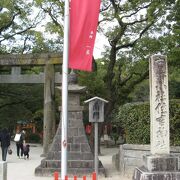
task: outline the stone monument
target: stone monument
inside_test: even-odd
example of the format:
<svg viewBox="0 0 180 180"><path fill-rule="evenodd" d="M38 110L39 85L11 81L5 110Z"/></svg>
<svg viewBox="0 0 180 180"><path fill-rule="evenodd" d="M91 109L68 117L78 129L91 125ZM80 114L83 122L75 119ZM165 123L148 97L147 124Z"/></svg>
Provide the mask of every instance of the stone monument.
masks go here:
<svg viewBox="0 0 180 180"><path fill-rule="evenodd" d="M85 91L85 87L78 86L76 82L76 76L72 76L70 82L75 82L68 85L68 156L67 154L68 163L67 172L68 176L72 176L76 175L81 177L84 175L91 175L94 170L94 157L91 151L85 132L83 122L83 106L80 106L80 95ZM35 169L35 175L40 176L52 176L55 171L61 172L61 124L60 122L56 133L49 151L47 154L46 158L42 160L40 165ZM99 160L99 172L102 176L105 174L105 170ZM61 112L61 107L60 110Z"/></svg>
<svg viewBox="0 0 180 180"><path fill-rule="evenodd" d="M155 55L150 58L149 72L150 84L150 106L151 128L151 138L150 136L151 144L151 154L144 157L144 166L135 169L134 173L133 180L180 180L180 171L178 171L178 157L170 155L169 131L169 108L168 85L168 76L167 61L165 56Z"/></svg>

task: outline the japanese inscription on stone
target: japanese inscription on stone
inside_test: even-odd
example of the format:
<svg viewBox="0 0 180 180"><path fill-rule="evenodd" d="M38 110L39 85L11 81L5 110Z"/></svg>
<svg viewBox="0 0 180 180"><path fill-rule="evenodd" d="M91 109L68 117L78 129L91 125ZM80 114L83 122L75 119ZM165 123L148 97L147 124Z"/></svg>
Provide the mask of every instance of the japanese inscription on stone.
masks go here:
<svg viewBox="0 0 180 180"><path fill-rule="evenodd" d="M169 154L169 107L168 86L168 79L167 62L165 56L156 55L151 57L150 62L150 70L149 68L150 74L150 102L151 130L151 153L154 154Z"/></svg>

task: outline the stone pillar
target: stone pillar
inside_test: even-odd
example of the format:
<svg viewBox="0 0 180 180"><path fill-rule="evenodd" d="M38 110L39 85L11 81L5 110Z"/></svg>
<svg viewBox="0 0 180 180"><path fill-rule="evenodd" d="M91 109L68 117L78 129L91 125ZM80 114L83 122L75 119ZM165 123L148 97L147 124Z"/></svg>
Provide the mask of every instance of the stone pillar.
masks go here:
<svg viewBox="0 0 180 180"><path fill-rule="evenodd" d="M1 161L0 162L0 179L3 180L7 180L7 162Z"/></svg>
<svg viewBox="0 0 180 180"><path fill-rule="evenodd" d="M11 75L20 75L21 73L21 67L19 66L13 66L11 69Z"/></svg>
<svg viewBox="0 0 180 180"><path fill-rule="evenodd" d="M94 158L89 145L85 131L83 123L83 106L80 105L80 95L85 91L85 87L79 86L76 84L70 84L68 87L68 157L67 155L68 159L67 166L68 164L67 172L69 177L71 177L75 175L82 177L84 175L88 175L92 174L93 171L94 173ZM35 175L38 176L52 176L55 171L61 172L61 123L60 121L57 131L50 149L45 159L42 160L40 165L35 169ZM99 174L105 174L105 170L102 165L100 161L99 162ZM61 112L61 107L60 110Z"/></svg>
<svg viewBox="0 0 180 180"><path fill-rule="evenodd" d="M54 65L50 64L46 64L44 68L45 68L44 87L44 113L43 132L43 155L44 157L47 153L48 152L49 146L51 143L55 133L55 84Z"/></svg>
<svg viewBox="0 0 180 180"><path fill-rule="evenodd" d="M170 153L169 134L169 105L168 84L168 75L167 62L164 56L152 56L150 62L149 66L150 90L150 107L151 127L151 153L154 154L168 154Z"/></svg>
<svg viewBox="0 0 180 180"><path fill-rule="evenodd" d="M180 173L178 169L178 157L170 155L169 131L169 108L168 85L168 74L167 61L165 56L155 55L150 58L149 72L150 82L150 105L151 131L151 154L144 157L144 166L135 169L134 173L133 180L180 180Z"/></svg>

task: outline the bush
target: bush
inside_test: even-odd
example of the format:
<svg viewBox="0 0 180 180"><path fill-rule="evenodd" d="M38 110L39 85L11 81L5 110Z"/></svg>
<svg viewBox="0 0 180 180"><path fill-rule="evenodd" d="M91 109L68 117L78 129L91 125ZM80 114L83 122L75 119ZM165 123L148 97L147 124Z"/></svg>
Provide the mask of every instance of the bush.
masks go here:
<svg viewBox="0 0 180 180"><path fill-rule="evenodd" d="M170 102L170 106L169 110L170 114L169 113L170 119L170 139L171 145L178 146L176 145L180 145L180 100L174 100Z"/></svg>
<svg viewBox="0 0 180 180"><path fill-rule="evenodd" d="M127 104L123 106L120 107L115 119L114 119L113 123L123 128L124 128L126 137L126 143L139 144L149 144L150 142L150 108L149 103L138 103L134 104ZM170 138L171 145L180 145L180 100L171 100L169 109L170 115Z"/></svg>
<svg viewBox="0 0 180 180"><path fill-rule="evenodd" d="M40 134L30 134L29 137L29 142L32 143L40 143L41 139L39 135Z"/></svg>

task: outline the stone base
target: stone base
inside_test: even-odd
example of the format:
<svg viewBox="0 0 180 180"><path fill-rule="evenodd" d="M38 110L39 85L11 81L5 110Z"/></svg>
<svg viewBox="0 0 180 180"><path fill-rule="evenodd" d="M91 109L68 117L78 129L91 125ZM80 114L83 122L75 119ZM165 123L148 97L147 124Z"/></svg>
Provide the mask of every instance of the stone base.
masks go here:
<svg viewBox="0 0 180 180"><path fill-rule="evenodd" d="M82 112L76 111L74 112L68 112L68 120L69 118L68 126L67 155L68 162L67 163L67 173L69 177L74 176L82 177L84 175L89 176L87 175L91 175L94 171L94 156L89 145L87 137L85 133L84 127L82 119ZM50 148L48 153L47 153L45 159L41 160L41 164L35 169L35 175L38 176L53 176L54 172L57 171L60 175L61 169L61 124L60 122L57 131ZM106 176L104 167L103 166L100 160L99 162L99 175L101 175Z"/></svg>
<svg viewBox="0 0 180 180"><path fill-rule="evenodd" d="M74 175L79 176L77 177L87 176L91 176L94 171L93 169L87 168L68 168L67 173L69 178L70 177L74 177ZM40 166L38 166L35 170L35 175L38 176L53 176L54 172L59 172L59 174L61 173L61 169L59 168L43 168ZM103 168L99 168L98 175L100 176L104 176L102 177L106 176L105 171L106 170L102 167Z"/></svg>
<svg viewBox="0 0 180 180"><path fill-rule="evenodd" d="M144 159L145 168L149 171L178 171L178 157L170 155L147 155L149 156L145 156Z"/></svg>
<svg viewBox="0 0 180 180"><path fill-rule="evenodd" d="M142 168L135 168L134 174L133 176L133 180L180 180L180 171L171 171L173 172L163 171L165 172L161 171L152 172L146 171L148 170L144 167L140 167Z"/></svg>
<svg viewBox="0 0 180 180"><path fill-rule="evenodd" d="M180 172L178 169L178 157L170 155L149 155L144 157L144 163L145 165L139 168L135 168L134 174L133 176L133 180L180 180Z"/></svg>
<svg viewBox="0 0 180 180"><path fill-rule="evenodd" d="M75 175L79 177L81 177L85 175L87 176L92 174L94 171L94 161L92 160L68 160L68 164L67 173L69 177L73 177ZM35 175L38 176L53 176L54 172L58 171L60 175L61 171L61 161L59 160L50 160L44 159L41 161L41 165L36 168L35 169ZM106 173L104 168L100 160L99 163L99 171L98 171L100 176L106 176Z"/></svg>

